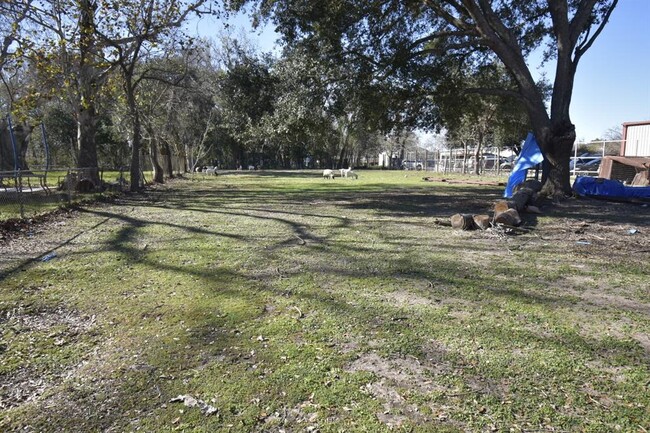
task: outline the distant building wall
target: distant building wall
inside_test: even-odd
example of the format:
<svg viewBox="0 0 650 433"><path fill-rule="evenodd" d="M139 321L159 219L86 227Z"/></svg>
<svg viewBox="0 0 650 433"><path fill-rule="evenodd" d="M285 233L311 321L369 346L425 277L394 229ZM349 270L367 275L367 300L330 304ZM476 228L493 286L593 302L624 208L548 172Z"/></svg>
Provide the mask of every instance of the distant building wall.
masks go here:
<svg viewBox="0 0 650 433"><path fill-rule="evenodd" d="M621 150L621 156L636 157L646 157L650 156L650 121L644 121L642 122L629 122L623 124L623 139L624 139Z"/></svg>

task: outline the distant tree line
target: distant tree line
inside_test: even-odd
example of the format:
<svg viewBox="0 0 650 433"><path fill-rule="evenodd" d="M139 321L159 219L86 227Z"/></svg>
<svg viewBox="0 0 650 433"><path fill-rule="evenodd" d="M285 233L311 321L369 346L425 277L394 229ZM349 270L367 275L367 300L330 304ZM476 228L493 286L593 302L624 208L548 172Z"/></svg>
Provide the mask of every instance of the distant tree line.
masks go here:
<svg viewBox="0 0 650 433"><path fill-rule="evenodd" d="M55 165L75 165L97 181L100 166L129 166L131 190L142 188L143 155L149 159L157 183L203 164L231 167L254 165L269 168L338 167L353 165L386 149L401 154L415 131L446 131L450 146L472 146L478 156L485 145L505 146L518 143L529 128L534 130L549 164L545 172L552 192L567 192L568 152L576 135L567 113L577 61L593 43L616 4L616 0L512 0L495 5L484 0L388 1L337 1L304 2L289 0L220 2L205 0L59 0L53 1L19 0L0 3L0 105L20 124L29 129L44 121ZM278 56L259 52L246 41L223 36L218 42L193 38L182 31L187 20L204 15L221 15L253 4L253 19L270 19L282 34L282 52ZM552 84L533 81L524 60L533 49L546 44L548 58L556 58L560 75Z"/></svg>

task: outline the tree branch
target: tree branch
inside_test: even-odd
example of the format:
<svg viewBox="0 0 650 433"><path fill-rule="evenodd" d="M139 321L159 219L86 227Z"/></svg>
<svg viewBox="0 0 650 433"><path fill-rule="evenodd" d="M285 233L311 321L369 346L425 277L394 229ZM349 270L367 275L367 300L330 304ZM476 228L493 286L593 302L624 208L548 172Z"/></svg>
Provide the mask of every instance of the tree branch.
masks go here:
<svg viewBox="0 0 650 433"><path fill-rule="evenodd" d="M596 31L591 38L587 38L584 43L577 46L575 51L574 60L573 60L576 65L581 57L593 44L604 28L610 18L613 11L617 5L618 0L613 0L613 1L599 25Z"/></svg>
<svg viewBox="0 0 650 433"><path fill-rule="evenodd" d="M518 91L505 89L501 88L468 88L463 91L463 93L468 94L476 94L514 98L522 102L525 102L523 97Z"/></svg>

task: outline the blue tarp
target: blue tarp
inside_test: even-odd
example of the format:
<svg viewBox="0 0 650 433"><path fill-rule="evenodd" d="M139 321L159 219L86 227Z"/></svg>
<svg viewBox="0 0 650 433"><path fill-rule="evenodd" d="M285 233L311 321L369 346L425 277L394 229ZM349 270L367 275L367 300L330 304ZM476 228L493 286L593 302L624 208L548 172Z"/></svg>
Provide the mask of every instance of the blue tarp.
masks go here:
<svg viewBox="0 0 650 433"><path fill-rule="evenodd" d="M625 186L621 181L598 178L588 177L577 177L574 183L573 188L578 195L585 196L626 199L633 198L650 199L650 187L639 187Z"/></svg>
<svg viewBox="0 0 650 433"><path fill-rule="evenodd" d="M513 194L515 186L525 181L526 179L526 171L531 168L543 162L543 155L533 134L529 132L521 152L517 159L509 178L504 194L504 198L510 198Z"/></svg>

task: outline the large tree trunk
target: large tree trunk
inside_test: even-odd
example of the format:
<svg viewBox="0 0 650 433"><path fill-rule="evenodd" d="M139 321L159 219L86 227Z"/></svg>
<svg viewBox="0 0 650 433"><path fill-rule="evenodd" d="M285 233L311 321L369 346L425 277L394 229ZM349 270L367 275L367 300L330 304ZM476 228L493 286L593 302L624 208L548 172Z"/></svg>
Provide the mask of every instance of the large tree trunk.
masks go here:
<svg viewBox="0 0 650 433"><path fill-rule="evenodd" d="M548 197L556 199L573 195L570 179L570 159L572 155L573 145L576 137L574 125L567 119L557 126L549 129L545 128L542 132L538 134L538 143L544 154L543 173L542 180L543 186L541 194Z"/></svg>
<svg viewBox="0 0 650 433"><path fill-rule="evenodd" d="M335 168L346 168L343 166L348 144L348 137L346 133L344 131L343 135L340 140L341 145L339 154L338 159L337 167Z"/></svg>
<svg viewBox="0 0 650 433"><path fill-rule="evenodd" d="M159 161L159 154L164 152L159 151L159 140L152 126L149 122L145 122L144 126L146 130L148 135L149 149L149 156L153 171L153 183L164 183L164 172L162 167Z"/></svg>
<svg viewBox="0 0 650 433"><path fill-rule="evenodd" d="M98 93L98 81L94 63L97 57L94 29L94 21L96 6L88 0L81 0L80 5L79 25L80 29L80 54L78 79L79 97L77 104L77 140L78 150L77 167L83 177L91 180L95 186L100 185L96 143L95 139L97 118L95 106L95 99Z"/></svg>
<svg viewBox="0 0 650 433"><path fill-rule="evenodd" d="M161 147L162 151L161 151L163 158L163 166L165 171L168 178L174 178L172 158L171 149L168 142L164 138L161 142Z"/></svg>
<svg viewBox="0 0 650 433"><path fill-rule="evenodd" d="M132 122L132 153L130 169L130 192L138 192L143 187L142 180L142 174L140 157L141 149L141 126L139 114L135 99L134 90L131 81L127 79L125 85L128 109Z"/></svg>
<svg viewBox="0 0 650 433"><path fill-rule="evenodd" d="M154 137L150 141L150 158L153 169L153 182L158 183L164 183L164 176L163 169L158 160L158 153L159 155L157 141Z"/></svg>
<svg viewBox="0 0 650 433"><path fill-rule="evenodd" d="M77 140L79 148L78 150L77 167L85 178L90 179L95 185L99 185L98 161L97 156L97 150L95 138L96 132L96 116L94 104L90 103L86 108L80 107L77 117Z"/></svg>

